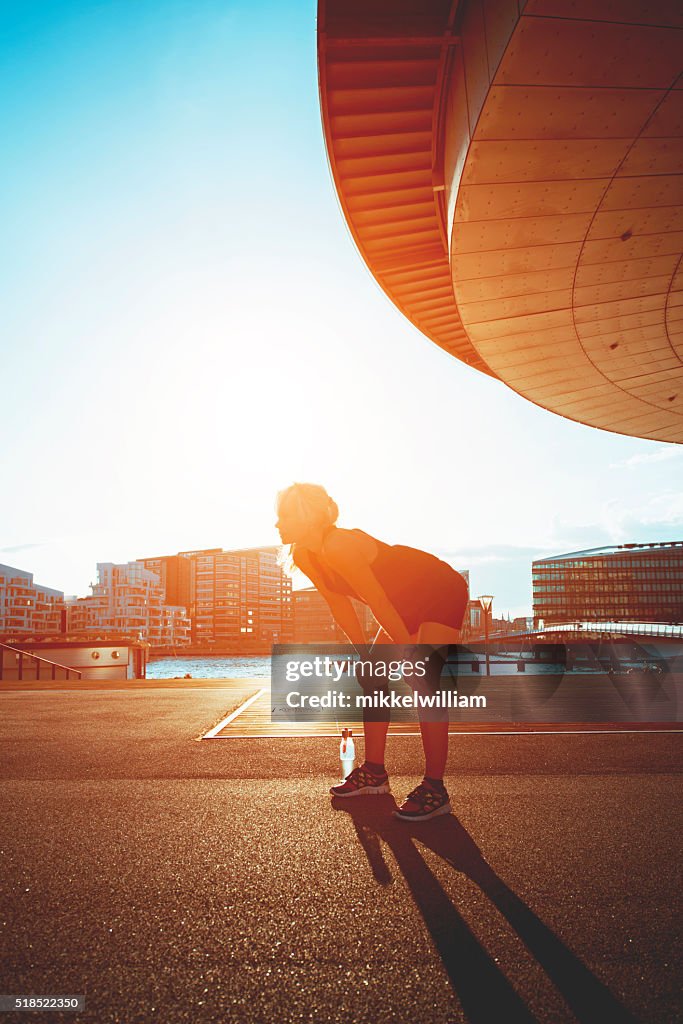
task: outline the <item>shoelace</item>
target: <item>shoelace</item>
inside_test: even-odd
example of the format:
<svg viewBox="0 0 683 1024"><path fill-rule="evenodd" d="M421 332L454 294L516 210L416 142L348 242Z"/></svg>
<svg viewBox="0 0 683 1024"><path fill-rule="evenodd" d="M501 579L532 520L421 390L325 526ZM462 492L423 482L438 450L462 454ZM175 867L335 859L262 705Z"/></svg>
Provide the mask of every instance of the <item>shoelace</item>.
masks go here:
<svg viewBox="0 0 683 1024"><path fill-rule="evenodd" d="M367 769L359 766L354 769L346 779L347 782L351 781L363 784L364 781L371 781L385 778L382 776L375 775Z"/></svg>
<svg viewBox="0 0 683 1024"><path fill-rule="evenodd" d="M424 806L434 805L444 801L445 793L435 791L421 783L408 795L407 800L411 800Z"/></svg>

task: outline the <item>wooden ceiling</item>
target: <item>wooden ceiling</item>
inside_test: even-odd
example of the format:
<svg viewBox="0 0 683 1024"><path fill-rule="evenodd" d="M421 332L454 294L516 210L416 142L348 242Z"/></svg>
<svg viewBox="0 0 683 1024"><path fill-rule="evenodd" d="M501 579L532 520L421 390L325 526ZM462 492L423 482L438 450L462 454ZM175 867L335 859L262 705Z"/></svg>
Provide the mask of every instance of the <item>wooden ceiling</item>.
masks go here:
<svg viewBox="0 0 683 1024"><path fill-rule="evenodd" d="M364 259L388 295L423 332L458 358L495 376L533 402L579 422L630 435L683 443L683 6L666 0L468 0L462 4L323 0L319 28L321 102L330 163L344 213Z"/></svg>
<svg viewBox="0 0 683 1024"><path fill-rule="evenodd" d="M442 211L443 179L435 177L433 148L435 107L438 111L444 59L453 40L450 32L451 0L381 2L350 0L320 1L318 18L318 49L321 107L329 162L342 210L359 251L379 284L403 313L428 337L459 359L487 373L487 365L471 343L461 323L455 304Z"/></svg>

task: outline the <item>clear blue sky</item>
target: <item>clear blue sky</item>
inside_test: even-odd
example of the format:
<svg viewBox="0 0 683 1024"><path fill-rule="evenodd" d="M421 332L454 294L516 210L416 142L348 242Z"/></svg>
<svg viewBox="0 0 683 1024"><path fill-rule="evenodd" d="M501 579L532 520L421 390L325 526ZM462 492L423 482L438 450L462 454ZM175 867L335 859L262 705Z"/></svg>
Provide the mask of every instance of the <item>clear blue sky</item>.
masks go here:
<svg viewBox="0 0 683 1024"><path fill-rule="evenodd" d="M341 217L326 162L318 107L313 2L233 4L223 0L120 0L116 2L5 2L0 9L0 126L4 155L0 168L1 274L3 329L1 561L32 571L39 583L85 595L97 561L120 561L201 546L230 547L277 543L273 503L276 490L297 479L323 483L341 506L340 525L361 527L387 541L424 547L471 571L472 591L496 594L494 613L531 611L530 560L537 555L608 543L677 539L683 537L682 448L621 437L563 421L452 359L420 335L387 300L360 261Z"/></svg>

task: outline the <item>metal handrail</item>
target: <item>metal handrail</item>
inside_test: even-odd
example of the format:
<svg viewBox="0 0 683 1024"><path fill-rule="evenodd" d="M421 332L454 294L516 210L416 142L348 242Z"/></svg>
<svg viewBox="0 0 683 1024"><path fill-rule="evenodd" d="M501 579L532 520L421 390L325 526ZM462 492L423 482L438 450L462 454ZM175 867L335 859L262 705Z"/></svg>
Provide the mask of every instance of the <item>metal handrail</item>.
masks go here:
<svg viewBox="0 0 683 1024"><path fill-rule="evenodd" d="M8 651L18 655L18 670L17 679L23 682L23 660L25 656L32 659L37 663L50 666L52 680L56 680L56 673L58 669L66 672L66 679L70 679L72 675L78 679L82 679L82 672L72 667L43 658L33 653L11 645L0 643L0 680L4 679L4 652ZM39 679L40 668L38 668L38 677Z"/></svg>
<svg viewBox="0 0 683 1024"><path fill-rule="evenodd" d="M683 624L675 623L647 623L604 621L574 621L563 623L553 623L545 625L543 629L538 629L507 633L499 632L489 634L489 640L498 640L519 637L540 637L550 634L573 634L577 636L584 634L599 633L639 637L649 637L683 639Z"/></svg>

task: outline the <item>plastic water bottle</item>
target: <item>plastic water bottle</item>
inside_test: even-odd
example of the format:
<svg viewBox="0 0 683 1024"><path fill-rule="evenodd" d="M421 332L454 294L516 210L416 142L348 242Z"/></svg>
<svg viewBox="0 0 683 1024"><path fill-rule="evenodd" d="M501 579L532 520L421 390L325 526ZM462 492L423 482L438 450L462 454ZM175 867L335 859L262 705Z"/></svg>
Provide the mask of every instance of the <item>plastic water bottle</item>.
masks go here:
<svg viewBox="0 0 683 1024"><path fill-rule="evenodd" d="M355 759L355 746L351 730L345 728L342 732L342 738L340 744L340 757L342 765L342 781L346 778L353 768Z"/></svg>

